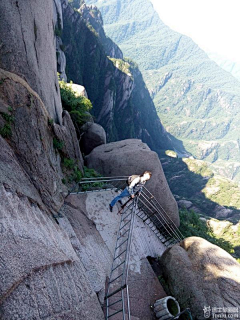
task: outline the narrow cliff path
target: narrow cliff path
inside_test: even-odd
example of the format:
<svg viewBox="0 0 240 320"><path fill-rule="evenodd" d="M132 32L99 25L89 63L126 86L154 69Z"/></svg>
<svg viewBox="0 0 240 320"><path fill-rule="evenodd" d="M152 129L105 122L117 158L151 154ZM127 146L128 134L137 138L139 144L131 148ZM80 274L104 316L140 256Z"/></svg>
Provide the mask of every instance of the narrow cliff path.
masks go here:
<svg viewBox="0 0 240 320"><path fill-rule="evenodd" d="M59 223L66 230L79 257L85 267L92 288L97 294L100 302L105 309L106 319L117 319L120 315L124 319L129 319L130 315L142 320L155 319L150 307L156 300L166 295L157 278L147 258L151 257L156 258L162 255L166 248L181 240L181 235L178 230L161 205L146 188L142 188L140 193L133 200L129 199L119 215L120 204L116 205L113 212L109 212L109 204L116 194L126 186L126 177L102 177L85 179L78 185L77 190L71 192L66 201L61 213L65 219L59 219ZM107 289L104 288L107 279ZM71 212L75 212L72 219Z"/></svg>
<svg viewBox="0 0 240 320"><path fill-rule="evenodd" d="M59 223L68 233L78 256L83 263L90 282L93 289L97 294L102 305L103 305L106 288L105 287L105 282L110 273L121 216L117 213L119 208L115 207L111 213L109 210L108 205L117 192L112 191L103 191L102 192L74 195L69 195L66 199L64 206L61 211L65 218L58 218ZM133 230L131 252L129 260L129 280L128 280L131 311L131 315L137 319L145 320L154 319L154 316L150 307L156 300L167 296L146 257L150 256L156 258L162 255L166 248L159 240L155 234L146 226L140 218L136 216L136 218ZM76 245L76 236L81 245L79 249ZM66 220L70 221L70 228ZM117 309L112 306L113 311ZM117 314L114 319L118 319ZM123 319L121 315L119 319Z"/></svg>

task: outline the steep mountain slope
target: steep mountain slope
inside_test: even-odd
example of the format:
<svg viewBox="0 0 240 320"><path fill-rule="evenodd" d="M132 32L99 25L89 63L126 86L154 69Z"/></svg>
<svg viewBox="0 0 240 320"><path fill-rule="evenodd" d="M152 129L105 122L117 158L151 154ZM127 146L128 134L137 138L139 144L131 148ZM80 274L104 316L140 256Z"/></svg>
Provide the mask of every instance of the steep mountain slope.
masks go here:
<svg viewBox="0 0 240 320"><path fill-rule="evenodd" d="M110 273L120 216L113 212L110 216L108 204L116 192L104 193L100 200L99 193L91 195L92 201L84 194L78 201L66 199L69 190L66 186L66 168L74 170L81 179L83 171L83 161L76 132L68 112L62 109L58 84L54 29L58 35L61 30L56 24L61 15L59 10L54 16L53 8L61 8L60 0L55 0L55 7L52 0L40 1L16 1L0 2L0 150L0 309L0 320L34 320L49 319L60 320L96 319L101 320L105 318L102 306L105 294L105 285ZM149 286L141 312L151 314L149 303L153 304L162 289L147 260L147 256L159 256L164 248L151 230L146 228L146 238L142 237L144 225L142 221L133 231L135 234L134 249L131 260L131 277L133 277L133 268L136 268L134 281L136 285L132 294L136 305L136 312L139 312L137 291L139 295ZM103 230L103 221L106 225L104 232L105 237L97 230ZM154 238L155 246L149 245L150 237ZM110 248L106 243L109 239L113 245ZM102 221L98 218L101 210ZM159 162L159 170L163 173Z"/></svg>
<svg viewBox="0 0 240 320"><path fill-rule="evenodd" d="M69 80L85 86L89 97L93 105L93 115L97 123L101 124L107 132L107 141L115 141L128 138L139 138L148 144L152 150L160 152L160 150L171 146L171 140L166 133L158 117L153 103L137 65L129 59L124 59L121 50L108 38L105 35L100 11L95 7L88 7L83 3L78 11L74 10L72 6L63 3L63 19L64 25L62 37L67 63L66 73Z"/></svg>
<svg viewBox="0 0 240 320"><path fill-rule="evenodd" d="M240 133L238 129L240 104L240 83L229 73L220 68L215 62L211 61L205 53L189 38L178 33L165 26L158 16L149 0L110 0L106 1L94 0L86 0L90 4L96 4L102 12L106 32L115 42L119 44L125 55L130 57L138 63L154 102L159 115L168 132L183 141L184 147L196 157L212 162L222 161L231 160L231 164L224 162L225 172L230 178L239 180L240 153L239 149Z"/></svg>

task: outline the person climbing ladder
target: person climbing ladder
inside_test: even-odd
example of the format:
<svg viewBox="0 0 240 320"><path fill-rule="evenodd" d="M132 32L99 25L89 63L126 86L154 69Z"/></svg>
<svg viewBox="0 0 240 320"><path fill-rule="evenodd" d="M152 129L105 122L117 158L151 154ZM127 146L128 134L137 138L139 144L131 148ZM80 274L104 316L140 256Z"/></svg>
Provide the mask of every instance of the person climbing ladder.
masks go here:
<svg viewBox="0 0 240 320"><path fill-rule="evenodd" d="M140 192L142 188L145 184L151 177L152 173L150 171L146 171L141 175L133 175L129 177L127 181L128 185L122 192L122 193L117 196L113 199L109 205L109 208L112 213L112 210L117 201L121 202L120 201L121 199L125 197L131 197L132 199L135 197L136 193Z"/></svg>

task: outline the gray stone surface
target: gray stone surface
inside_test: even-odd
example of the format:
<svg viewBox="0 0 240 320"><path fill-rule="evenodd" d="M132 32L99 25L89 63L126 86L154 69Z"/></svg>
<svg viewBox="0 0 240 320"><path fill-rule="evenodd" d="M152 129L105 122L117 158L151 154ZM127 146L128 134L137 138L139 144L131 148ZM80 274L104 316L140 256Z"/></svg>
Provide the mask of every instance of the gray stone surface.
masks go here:
<svg viewBox="0 0 240 320"><path fill-rule="evenodd" d="M63 44L61 38L58 36L56 36L56 43L57 61L57 70L59 74L60 79L65 81L66 82L67 82L67 78L65 70L66 70L66 57L64 51L62 50L63 48Z"/></svg>
<svg viewBox="0 0 240 320"><path fill-rule="evenodd" d="M84 270L79 263L65 263L48 267L43 271L41 270L31 273L29 277L23 281L2 305L0 311L0 318L4 320L30 320L34 319L39 320L43 319L50 320L77 320L82 319L87 320L91 320L95 319L104 320L104 316L96 297L95 293L91 292L90 288L86 284L86 280L84 274Z"/></svg>
<svg viewBox="0 0 240 320"><path fill-rule="evenodd" d="M13 151L5 140L0 136L0 151L1 149L0 156L0 185L3 185L7 188L15 191L19 194L24 194L34 202L39 204L38 205L42 207L43 203L40 195L36 188L35 188L26 172L24 171L18 161L18 160ZM24 190L23 188L24 185Z"/></svg>
<svg viewBox="0 0 240 320"><path fill-rule="evenodd" d="M215 216L217 219L221 218L225 218L225 219L232 215L233 211L234 210L230 209L224 207L220 205L217 205L214 210Z"/></svg>
<svg viewBox="0 0 240 320"><path fill-rule="evenodd" d="M63 22L62 7L61 0L53 0L53 20L55 27L57 24L57 27L61 28L59 29L63 29Z"/></svg>
<svg viewBox="0 0 240 320"><path fill-rule="evenodd" d="M73 247L80 260L81 260L84 266L86 274L93 290L97 293L101 292L101 289L105 294L105 281L110 272L112 260L112 254L97 230L94 222L87 217L86 212L86 196L84 195L80 197L71 195L66 198L64 206L62 208L61 213L65 217L58 219L60 226L67 232ZM100 299L103 304L103 299Z"/></svg>
<svg viewBox="0 0 240 320"><path fill-rule="evenodd" d="M23 1L0 1L0 36L1 40L0 53L0 67L6 70L17 74L28 82L29 85L38 93L46 107L50 115L56 122L61 124L62 120L62 109L57 76L55 38L54 32L55 26L53 16L53 0L37 1L39 0L25 0Z"/></svg>
<svg viewBox="0 0 240 320"><path fill-rule="evenodd" d="M65 84L68 86L66 87L70 87L74 92L76 97L77 96L82 96L86 98L88 98L87 92L84 86L78 84L70 83Z"/></svg>
<svg viewBox="0 0 240 320"><path fill-rule="evenodd" d="M70 196L66 199L67 211L64 212L68 217L82 246L88 244L86 248L93 243L96 248L92 248L89 254L82 255L85 261L88 276L92 276L88 269L97 269L95 280L99 284L99 288L104 285L103 278L99 277L99 268L102 264L102 275L109 276L110 269L116 241L117 233L121 217L117 214L118 210L117 205L111 213L107 205L116 194L114 191L102 191L104 192L90 193L86 195ZM158 299L166 296L146 257L148 256L157 257L164 253L165 248L151 230L143 224L142 220L136 217L133 233L132 250L130 257L129 280L129 286L131 310L131 315L142 320L149 320L152 316L152 312L149 305L152 304ZM101 242L93 227L91 231L86 223L88 221L82 215L86 215L89 220L92 221L102 240ZM98 243L101 244L101 249L98 248ZM103 257L106 259L105 266ZM92 260L93 253L95 260ZM69 207L74 208L69 211ZM102 241L106 245L102 246ZM111 308L114 310L117 306ZM82 248L81 251L86 250Z"/></svg>
<svg viewBox="0 0 240 320"><path fill-rule="evenodd" d="M85 268L77 256L66 233L61 230L57 223L53 220L43 211L26 197L7 190L1 185L0 190L1 201L0 206L0 319L7 320L14 319L18 320L43 319L51 320L64 319L74 320L81 319L104 319L103 313L98 302L96 294L92 290L85 273Z"/></svg>
<svg viewBox="0 0 240 320"><path fill-rule="evenodd" d="M87 155L96 147L103 144L106 144L106 133L103 127L98 124L92 122L88 122L81 127L81 132L83 133L81 137L81 149L84 154Z"/></svg>
<svg viewBox="0 0 240 320"><path fill-rule="evenodd" d="M195 237L190 237L181 242L180 245L176 245L169 250L166 250L161 259L165 279L166 279L172 294L180 304L183 309L190 306L194 319L204 320L203 310L204 306L219 307L217 308L228 307L239 307L240 295L240 265L232 256L222 249L201 238Z"/></svg>
<svg viewBox="0 0 240 320"><path fill-rule="evenodd" d="M57 124L53 124L54 132L55 134L58 139L63 142L63 147L61 151L64 155L66 157L75 160L82 172L83 170L83 158L80 150L79 143L77 137L76 131L70 116L68 112L64 110L63 115L63 125L61 126Z"/></svg>
<svg viewBox="0 0 240 320"><path fill-rule="evenodd" d="M177 204L169 188L158 156L155 152L151 151L147 145L140 140L134 139L129 139L107 144L96 147L86 158L86 163L88 167L93 168L105 176L128 176L134 174L141 174L148 169L153 173L151 180L146 183L146 186L153 194L160 203L166 212L178 227L179 225L179 217Z"/></svg>
<svg viewBox="0 0 240 320"><path fill-rule="evenodd" d="M182 208L190 209L193 205L194 204L190 201L186 200L179 200L178 203L179 207Z"/></svg>
<svg viewBox="0 0 240 320"><path fill-rule="evenodd" d="M1 120L7 125L6 115L11 116L13 120L10 124L11 128L11 135L7 138L17 158L19 163L28 176L32 183L38 191L44 204L51 210L58 210L61 206L65 195L67 191L66 187L62 183L62 173L60 165L60 158L53 146L53 140L54 136L51 128L48 123L49 115L43 103L36 92L33 91L23 79L16 75L0 69L0 98L2 111L5 105L5 110L0 116Z"/></svg>
<svg viewBox="0 0 240 320"><path fill-rule="evenodd" d="M63 29L63 22L62 5L61 0L53 0L53 21L55 28L59 30L58 36L55 32L56 51L57 57L57 69L60 78L67 82L67 78L65 70L66 68L66 58L65 54L63 50L63 45L61 37L59 35L60 33ZM66 2L65 0L63 1Z"/></svg>

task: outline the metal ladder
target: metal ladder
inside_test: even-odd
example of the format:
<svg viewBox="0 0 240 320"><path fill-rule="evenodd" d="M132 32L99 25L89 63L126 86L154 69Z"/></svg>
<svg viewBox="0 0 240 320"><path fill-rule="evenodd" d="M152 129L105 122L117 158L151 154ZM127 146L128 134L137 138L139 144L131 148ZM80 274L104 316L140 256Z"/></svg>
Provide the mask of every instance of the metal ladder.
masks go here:
<svg viewBox="0 0 240 320"><path fill-rule="evenodd" d="M105 298L106 302L106 320L110 319L118 314L121 314L123 320L130 320L131 317L130 312L130 303L128 286L127 282L128 276L129 259L131 247L132 233L133 232L134 220L138 202L139 197L137 195L135 198L127 203L124 208L121 215L121 220L117 236L112 266L109 280L108 282L107 293Z"/></svg>
<svg viewBox="0 0 240 320"><path fill-rule="evenodd" d="M143 187L140 194L132 200L126 202L123 209L115 247L112 266L107 288L107 293L105 297L106 303L106 320L119 316L124 320L131 320L130 307L129 291L127 282L128 278L129 256L130 256L131 242L135 216L136 214L145 223L165 246L169 247L176 243L180 242L183 238L181 233L175 224L161 205L150 192L146 187ZM85 178L80 182L77 188L69 193L73 195L92 192L97 192L111 190L117 191L122 190L126 187L126 181L128 177L122 176L120 177L107 177Z"/></svg>

